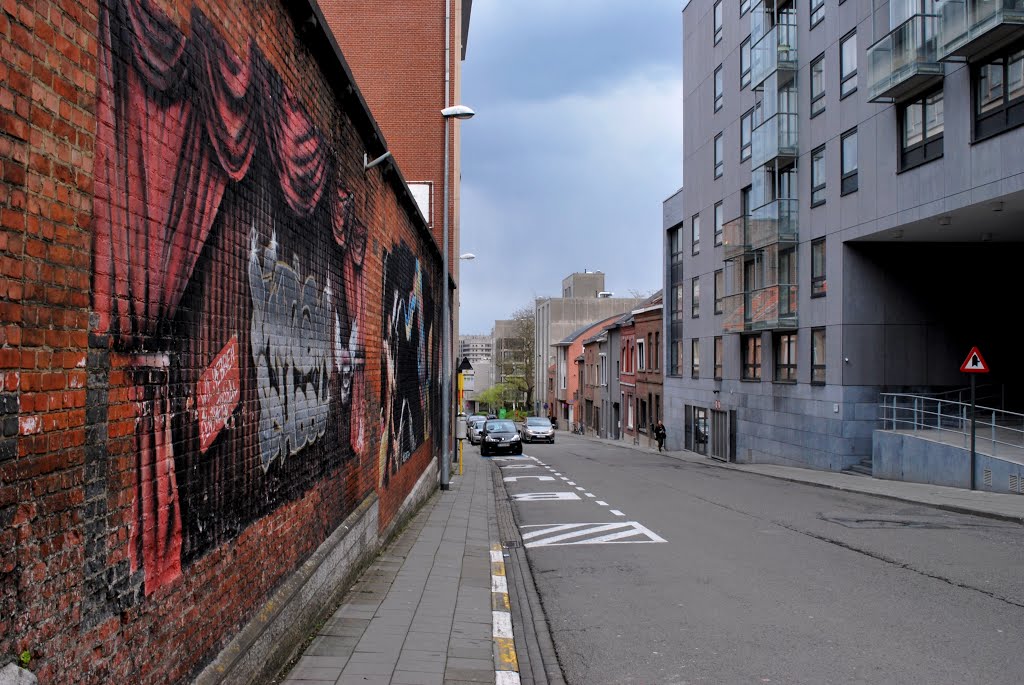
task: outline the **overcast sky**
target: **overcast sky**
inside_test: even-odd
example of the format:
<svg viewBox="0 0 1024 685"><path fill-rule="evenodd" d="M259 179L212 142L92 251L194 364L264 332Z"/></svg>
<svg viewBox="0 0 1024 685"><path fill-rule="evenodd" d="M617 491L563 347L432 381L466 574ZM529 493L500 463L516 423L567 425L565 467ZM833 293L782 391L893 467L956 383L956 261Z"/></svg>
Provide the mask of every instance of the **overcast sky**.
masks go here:
<svg viewBox="0 0 1024 685"><path fill-rule="evenodd" d="M606 288L618 296L630 296L630 291L652 292L661 287L661 202L682 185L681 0L474 0L466 59L463 63L462 103L474 109L477 117L462 123L461 252L473 252L477 259L462 262L458 297L461 334L489 333L495 319L507 319L516 308L533 304L534 297L559 296L562 279L575 271L600 270L606 274Z"/></svg>

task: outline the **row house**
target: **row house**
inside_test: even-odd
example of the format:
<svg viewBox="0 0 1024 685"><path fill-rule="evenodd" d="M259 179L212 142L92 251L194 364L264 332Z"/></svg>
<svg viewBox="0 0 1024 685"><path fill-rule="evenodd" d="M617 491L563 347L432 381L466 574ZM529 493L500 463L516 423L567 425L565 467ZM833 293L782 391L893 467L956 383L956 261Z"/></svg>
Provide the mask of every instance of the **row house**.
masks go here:
<svg viewBox="0 0 1024 685"><path fill-rule="evenodd" d="M663 420L661 352L662 342L662 294L659 292L638 308L631 312L636 343L635 390L637 429L642 442L648 446L656 446L652 427L659 421Z"/></svg>
<svg viewBox="0 0 1024 685"><path fill-rule="evenodd" d="M552 413L568 429L572 429L574 424L585 423L582 376L584 367L584 341L592 337L609 324L620 317L621 313L583 326L553 345L555 352L554 396L550 404Z"/></svg>

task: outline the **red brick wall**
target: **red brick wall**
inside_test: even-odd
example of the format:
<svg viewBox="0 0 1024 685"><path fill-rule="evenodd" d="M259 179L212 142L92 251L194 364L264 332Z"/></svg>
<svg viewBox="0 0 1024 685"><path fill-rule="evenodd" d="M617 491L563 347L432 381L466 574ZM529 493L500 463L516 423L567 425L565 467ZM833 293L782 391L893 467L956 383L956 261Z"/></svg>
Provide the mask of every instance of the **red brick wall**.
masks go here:
<svg viewBox="0 0 1024 685"><path fill-rule="evenodd" d="M345 74L324 55L318 34L301 34L300 3L258 3L227 0L0 0L0 568L0 658L27 650L41 683L176 683L192 678L359 503L378 492L385 527L431 459L436 424L441 256L396 179L382 167L363 174L363 153L374 145L362 105L344 93Z"/></svg>

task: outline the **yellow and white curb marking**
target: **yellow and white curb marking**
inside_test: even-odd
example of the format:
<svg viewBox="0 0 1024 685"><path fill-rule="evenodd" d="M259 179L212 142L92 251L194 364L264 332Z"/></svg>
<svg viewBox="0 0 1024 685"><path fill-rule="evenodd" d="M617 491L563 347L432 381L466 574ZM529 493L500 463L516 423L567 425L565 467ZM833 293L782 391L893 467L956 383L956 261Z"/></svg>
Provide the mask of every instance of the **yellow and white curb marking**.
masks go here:
<svg viewBox="0 0 1024 685"><path fill-rule="evenodd" d="M518 670L518 662L514 642L503 551L500 545L492 545L490 553L491 566L492 632L495 645L495 685L521 685Z"/></svg>

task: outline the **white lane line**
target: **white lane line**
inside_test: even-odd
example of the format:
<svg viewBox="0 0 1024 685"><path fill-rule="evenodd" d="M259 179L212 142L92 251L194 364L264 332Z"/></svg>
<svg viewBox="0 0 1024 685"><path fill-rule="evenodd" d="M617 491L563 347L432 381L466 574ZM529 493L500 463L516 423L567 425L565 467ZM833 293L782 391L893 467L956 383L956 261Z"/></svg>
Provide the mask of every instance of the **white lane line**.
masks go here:
<svg viewBox="0 0 1024 685"><path fill-rule="evenodd" d="M502 551L498 550L490 550L490 558L491 562L503 562L503 555Z"/></svg>
<svg viewBox="0 0 1024 685"><path fill-rule="evenodd" d="M577 485L576 484L575 482L571 481L567 481L567 484L573 486Z"/></svg>
<svg viewBox="0 0 1024 685"><path fill-rule="evenodd" d="M625 516L624 513L618 510L610 510L611 513L617 516Z"/></svg>
<svg viewBox="0 0 1024 685"><path fill-rule="evenodd" d="M581 499L575 492L532 492L530 493L521 493L512 495L513 501L521 502L538 501L580 501Z"/></svg>
<svg viewBox="0 0 1024 685"><path fill-rule="evenodd" d="M563 476L559 477L564 481L568 481L568 478Z"/></svg>
<svg viewBox="0 0 1024 685"><path fill-rule="evenodd" d="M596 496L593 494L588 492L584 494L589 498L593 498Z"/></svg>
<svg viewBox="0 0 1024 685"><path fill-rule="evenodd" d="M510 612L506 612L492 611L493 633L493 637L506 638L513 638Z"/></svg>
<svg viewBox="0 0 1024 685"><path fill-rule="evenodd" d="M575 488L579 491L581 491L585 490L585 488L580 486L578 486Z"/></svg>
<svg viewBox="0 0 1024 685"><path fill-rule="evenodd" d="M601 506L609 506L606 502L598 500L599 501L595 502Z"/></svg>
<svg viewBox="0 0 1024 685"><path fill-rule="evenodd" d="M520 480L527 479L536 479L539 481L554 481L555 479L549 476L539 476L528 475L524 476L512 476L504 477L503 480L505 482L516 482Z"/></svg>
<svg viewBox="0 0 1024 685"><path fill-rule="evenodd" d="M492 584L491 591L494 592L506 594L508 593L507 579L503 576L491 575Z"/></svg>

